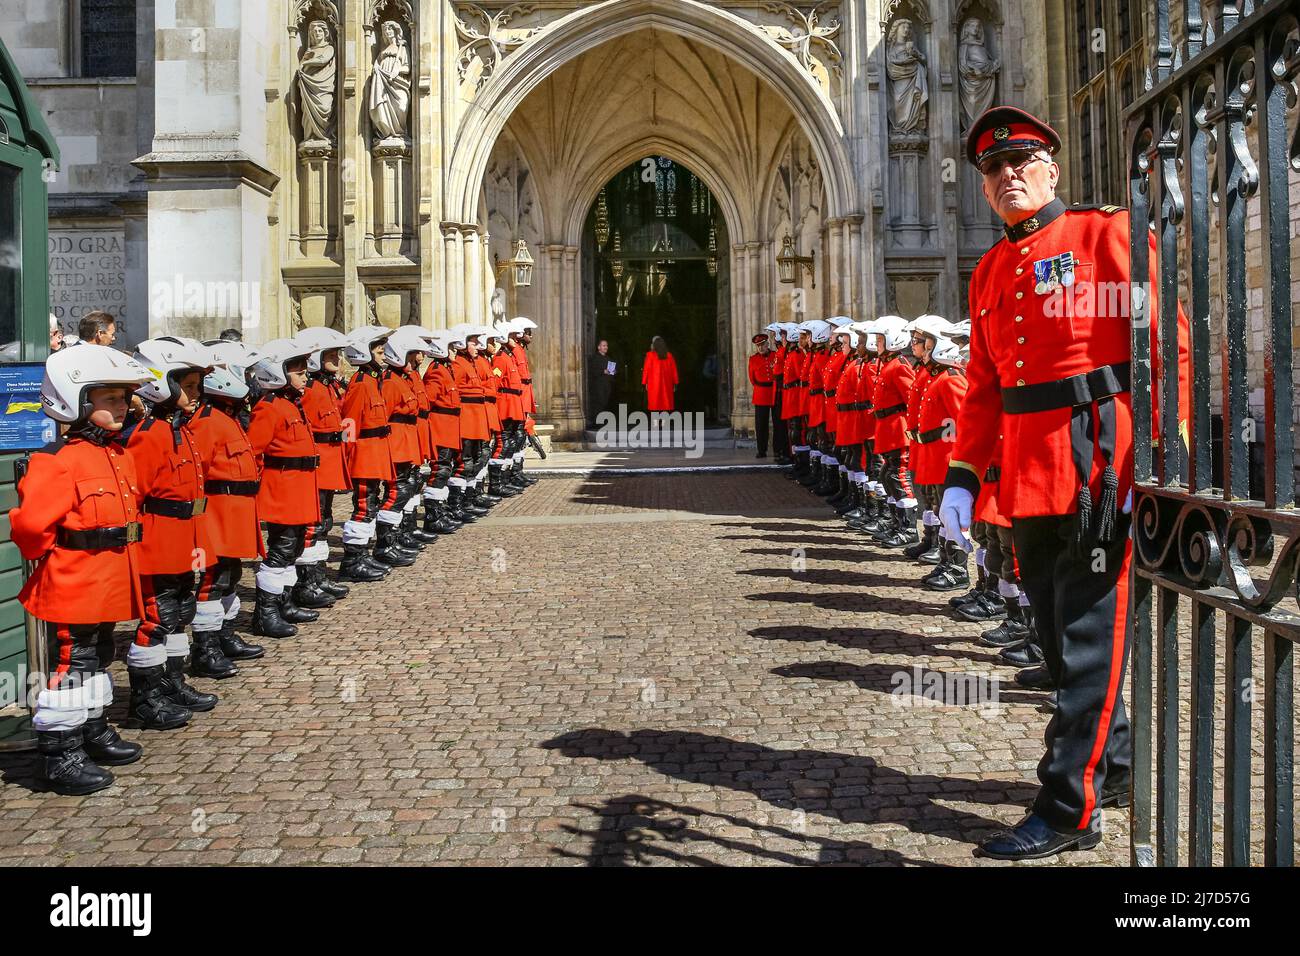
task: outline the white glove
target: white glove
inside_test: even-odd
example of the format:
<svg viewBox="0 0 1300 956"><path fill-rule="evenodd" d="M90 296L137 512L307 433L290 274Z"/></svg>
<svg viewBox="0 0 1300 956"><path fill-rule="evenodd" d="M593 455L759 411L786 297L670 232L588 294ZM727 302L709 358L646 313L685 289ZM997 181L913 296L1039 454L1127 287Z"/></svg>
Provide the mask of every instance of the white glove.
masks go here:
<svg viewBox="0 0 1300 956"><path fill-rule="evenodd" d="M969 554L975 547L966 533L971 525L974 498L968 490L958 487L948 487L944 492L939 513L947 538L960 544Z"/></svg>

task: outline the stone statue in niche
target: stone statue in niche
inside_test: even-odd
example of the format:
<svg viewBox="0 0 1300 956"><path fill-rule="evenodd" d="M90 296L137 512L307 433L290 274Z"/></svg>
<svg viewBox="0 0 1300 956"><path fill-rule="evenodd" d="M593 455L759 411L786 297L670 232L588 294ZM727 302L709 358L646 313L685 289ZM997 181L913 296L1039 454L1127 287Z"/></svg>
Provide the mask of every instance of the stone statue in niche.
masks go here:
<svg viewBox="0 0 1300 956"><path fill-rule="evenodd" d="M376 59L371 84L369 103L369 114L372 126L378 139L405 139L408 129L411 82L411 64L405 37L400 23L390 20L382 23L382 35L386 45Z"/></svg>
<svg viewBox="0 0 1300 956"><path fill-rule="evenodd" d="M997 76L1001 68L1001 62L991 55L986 45L985 26L979 18L972 17L965 20L961 28L959 54L960 96L963 114L962 128L966 129L992 105L996 92Z"/></svg>
<svg viewBox="0 0 1300 956"><path fill-rule="evenodd" d="M892 104L890 123L894 131L905 134L923 134L927 126L928 85L926 74L926 60L916 45L912 21L904 18L896 21L890 28L887 44L887 71L890 81Z"/></svg>
<svg viewBox="0 0 1300 956"><path fill-rule="evenodd" d="M303 143L331 143L333 138L337 68L336 54L328 26L324 21L316 20L309 23L307 48L301 54L295 82Z"/></svg>

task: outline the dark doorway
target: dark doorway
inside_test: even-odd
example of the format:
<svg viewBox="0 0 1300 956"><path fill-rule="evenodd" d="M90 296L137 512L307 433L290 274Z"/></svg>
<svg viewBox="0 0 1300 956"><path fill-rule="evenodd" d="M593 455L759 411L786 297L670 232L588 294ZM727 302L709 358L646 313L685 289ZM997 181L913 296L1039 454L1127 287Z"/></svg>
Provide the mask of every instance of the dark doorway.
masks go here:
<svg viewBox="0 0 1300 956"><path fill-rule="evenodd" d="M648 157L625 168L602 189L587 217L584 248L594 250L594 328L586 345L589 420L592 396L599 391L599 361L592 358L599 340L609 341L609 358L617 363L608 409L616 412L620 403L632 410L645 410L646 398L641 379L645 356L655 335L663 336L676 361L680 380L674 400L677 411L703 412L707 423L714 424L728 407L725 394L726 357L719 348L718 317L719 249L726 249L725 226L708 189L692 171L664 157Z"/></svg>

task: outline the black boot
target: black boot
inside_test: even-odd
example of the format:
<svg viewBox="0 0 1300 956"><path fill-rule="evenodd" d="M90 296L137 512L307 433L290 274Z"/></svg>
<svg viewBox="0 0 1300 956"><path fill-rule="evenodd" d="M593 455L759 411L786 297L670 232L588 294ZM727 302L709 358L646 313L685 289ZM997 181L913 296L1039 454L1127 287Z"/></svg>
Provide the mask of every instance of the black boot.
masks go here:
<svg viewBox="0 0 1300 956"><path fill-rule="evenodd" d="M880 541L883 547L894 549L917 544L919 539L916 527L916 508L896 506L898 529Z"/></svg>
<svg viewBox="0 0 1300 956"><path fill-rule="evenodd" d="M73 730L57 731L41 731L37 733L37 742L40 755L40 777L51 791L62 795L77 796L89 794L106 788L114 782L114 776L92 761L83 747L83 732L81 727Z"/></svg>
<svg viewBox="0 0 1300 956"><path fill-rule="evenodd" d="M981 623L1005 619L1008 613L1006 603L998 592L999 580L997 575L986 576L985 588L974 599L957 608L957 615L963 619Z"/></svg>
<svg viewBox="0 0 1300 956"><path fill-rule="evenodd" d="M847 485L847 472L841 469L837 466L836 470L834 487L827 500L827 504L837 509L837 514L840 505L844 503L849 493L849 489Z"/></svg>
<svg viewBox="0 0 1300 956"><path fill-rule="evenodd" d="M932 591L949 591L963 589L969 587L969 576L966 568L967 554L961 546L951 541L944 541L948 559L947 563L936 568L936 572L923 580L923 587Z"/></svg>
<svg viewBox="0 0 1300 956"><path fill-rule="evenodd" d="M809 466L806 474L798 479L798 483L806 488L813 488L820 483L822 476L822 464L820 456L814 460L809 452Z"/></svg>
<svg viewBox="0 0 1300 956"><path fill-rule="evenodd" d="M842 514L843 518L850 523L861 519L865 514L863 490L862 486L850 482L850 493L849 502L851 506L850 509Z"/></svg>
<svg viewBox="0 0 1300 956"><path fill-rule="evenodd" d="M423 531L428 535L438 536L452 533L455 529L449 519L439 513L437 503L431 500L425 500L423 504Z"/></svg>
<svg viewBox="0 0 1300 956"><path fill-rule="evenodd" d="M837 492L840 486L840 473L837 465L831 465L824 462L822 470L822 478L814 488L814 493L824 497L830 496Z"/></svg>
<svg viewBox="0 0 1300 956"><path fill-rule="evenodd" d="M319 611L300 607L294 603L292 589L286 589L279 597L280 614L285 621L294 625L314 622L319 619Z"/></svg>
<svg viewBox="0 0 1300 956"><path fill-rule="evenodd" d="M376 542L373 554L374 559L378 562L393 567L409 567L415 563L415 556L397 547L396 534L397 526L381 521L377 524L376 535Z"/></svg>
<svg viewBox="0 0 1300 956"><path fill-rule="evenodd" d="M335 602L334 597L321 589L316 580L314 570L319 565L296 565L298 579L293 588L292 597L292 602L295 606L308 609L322 609L332 607Z"/></svg>
<svg viewBox="0 0 1300 956"><path fill-rule="evenodd" d="M877 495L871 497L869 512L860 529L870 536L874 536L880 533L887 523L890 510L888 502Z"/></svg>
<svg viewBox="0 0 1300 956"><path fill-rule="evenodd" d="M226 620L220 633L219 641L222 652L226 658L233 661L258 659L264 656L266 650L261 646L245 642L235 631L235 625L233 620Z"/></svg>
<svg viewBox="0 0 1300 956"><path fill-rule="evenodd" d="M487 516L490 510L488 507L478 504L476 500L476 494L469 486L465 486L460 492L459 504L462 520L474 520Z"/></svg>
<svg viewBox="0 0 1300 956"><path fill-rule="evenodd" d="M144 668L127 667L131 690L128 718L138 722L141 728L155 730L171 730L186 724L192 717L193 712L190 708L173 703L164 693L165 666L161 665Z"/></svg>
<svg viewBox="0 0 1300 956"><path fill-rule="evenodd" d="M139 759L143 749L140 744L123 740L104 715L88 718L82 728L84 750L91 760L102 766L117 766L131 764Z"/></svg>
<svg viewBox="0 0 1300 956"><path fill-rule="evenodd" d="M490 465L489 470L488 486L492 494L503 499L517 496L520 492L509 486L504 477L502 466Z"/></svg>
<svg viewBox="0 0 1300 956"><path fill-rule="evenodd" d="M941 559L942 543L939 535L940 525L928 525L926 529L930 537L930 547L917 556L917 562L928 565L937 565Z"/></svg>
<svg viewBox="0 0 1300 956"><path fill-rule="evenodd" d="M882 543L901 529L898 504L890 504L887 499L883 504L883 514L875 531L869 532L870 537L878 543Z"/></svg>
<svg viewBox="0 0 1300 956"><path fill-rule="evenodd" d="M420 527L419 521L415 510L404 515L401 527L405 536L422 545L437 542L438 534L428 532Z"/></svg>
<svg viewBox="0 0 1300 956"><path fill-rule="evenodd" d="M937 527L930 525L925 525L919 541L903 549L904 556L910 559L919 560L921 556L935 549L937 540Z"/></svg>
<svg viewBox="0 0 1300 956"><path fill-rule="evenodd" d="M976 568L977 578L975 585L969 591L949 599L949 605L956 608L979 598L982 592L986 590L987 576L985 568L977 564Z"/></svg>
<svg viewBox="0 0 1300 956"><path fill-rule="evenodd" d="M1021 610L1018 597L1003 598L1006 617L1002 623L981 635L979 643L991 647L1005 648L1024 642L1030 633Z"/></svg>
<svg viewBox="0 0 1300 956"><path fill-rule="evenodd" d="M162 684L163 693L172 703L195 712L207 712L214 709L219 700L216 694L202 693L187 683L184 677L184 656L169 656L166 662Z"/></svg>
<svg viewBox="0 0 1300 956"><path fill-rule="evenodd" d="M1027 637L1024 641L1003 648L999 655L1001 659L1007 663L1020 668L1036 666L1044 663L1045 658L1041 647Z"/></svg>
<svg viewBox="0 0 1300 956"><path fill-rule="evenodd" d="M479 507L488 509L500 503L503 499L498 496L491 494L486 487L486 482L480 482L480 484L470 489L470 496L472 501Z"/></svg>
<svg viewBox="0 0 1300 956"><path fill-rule="evenodd" d="M523 480L520 466L513 463L503 469L503 476L506 483L521 493L526 490L530 485Z"/></svg>
<svg viewBox="0 0 1300 956"><path fill-rule="evenodd" d="M326 563L322 562L310 566L316 587L332 597L337 601L346 597L351 592L347 586L332 580L328 576Z"/></svg>
<svg viewBox="0 0 1300 956"><path fill-rule="evenodd" d="M341 579L353 582L368 583L383 580L386 576L387 570L380 570L366 560L369 552L364 544L345 544L343 560L340 567L339 575Z"/></svg>
<svg viewBox="0 0 1300 956"><path fill-rule="evenodd" d="M253 634L265 637L278 638L286 638L296 636L297 628L283 618L280 607L281 595L272 594L259 588L256 592L256 599L251 628Z"/></svg>
<svg viewBox="0 0 1300 956"><path fill-rule="evenodd" d="M194 631L191 647L191 661L190 668L192 676L219 679L226 679L238 675L238 669L224 654L220 645L220 631Z"/></svg>

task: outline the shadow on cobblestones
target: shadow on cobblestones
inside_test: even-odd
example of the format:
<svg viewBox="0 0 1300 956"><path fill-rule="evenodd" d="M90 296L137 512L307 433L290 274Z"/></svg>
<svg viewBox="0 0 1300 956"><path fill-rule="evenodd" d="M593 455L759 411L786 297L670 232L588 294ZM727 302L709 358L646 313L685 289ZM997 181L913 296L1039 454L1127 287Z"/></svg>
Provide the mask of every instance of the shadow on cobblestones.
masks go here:
<svg viewBox="0 0 1300 956"><path fill-rule="evenodd" d="M999 678L976 673L943 671L915 665L910 669L888 664L858 665L835 660L792 664L773 668L769 672L781 677L850 682L864 690L883 693L896 697L898 706L907 707L917 703L966 708L986 712L988 716L1001 716L1003 704L1041 705L1047 694L1005 685Z"/></svg>
<svg viewBox="0 0 1300 956"><path fill-rule="evenodd" d="M890 849L877 849L864 842L834 840L774 824L637 795L623 795L594 804L574 803L574 808L591 811L599 820L596 831L565 825L562 831L591 839L591 847L585 854L558 847L551 850L557 856L585 861L590 866L615 867L658 865L724 866L729 864L691 851L700 844L737 858L738 863L767 862L786 865L866 864L940 866L935 862L913 859ZM805 852L801 854L763 846L758 839L789 841ZM738 838L737 833L752 833L752 839ZM806 850L816 850L816 857L808 856Z"/></svg>
<svg viewBox="0 0 1300 956"><path fill-rule="evenodd" d="M996 666L1007 667L994 651L972 650L966 638L943 634L920 634L895 629L812 627L804 625L755 627L748 632L752 636L764 640L806 643L823 643L848 649L891 654L901 653L927 657L943 657L955 660L981 662ZM950 649L946 646L955 644L961 646Z"/></svg>
<svg viewBox="0 0 1300 956"><path fill-rule="evenodd" d="M951 609L895 596L878 596L860 593L844 593L822 594L799 592L769 592L747 595L745 600L758 601L767 601L793 604L808 603L820 609L864 613L880 612L938 617L951 620L952 616Z"/></svg>
<svg viewBox="0 0 1300 956"><path fill-rule="evenodd" d="M996 820L935 803L935 797L988 805L1024 803L1009 794L1025 790L1002 781L903 773L872 758L811 749L784 750L703 733L644 729L627 732L592 727L564 734L539 744L573 759L636 760L664 775L688 782L750 794L775 807L820 815L847 823L897 822L913 833L941 836L974 846L1003 825Z"/></svg>

